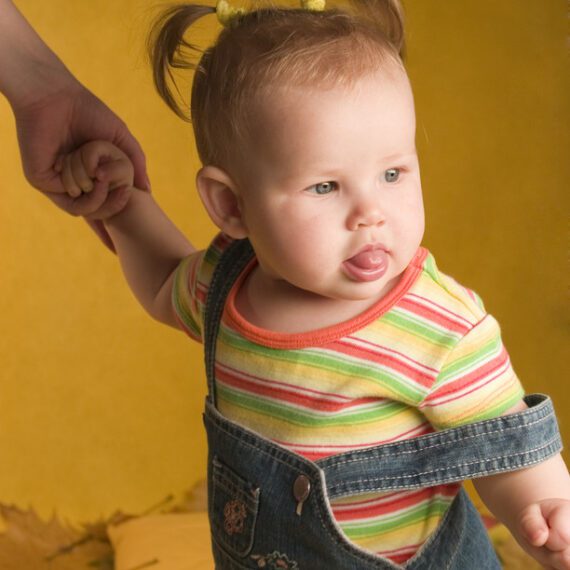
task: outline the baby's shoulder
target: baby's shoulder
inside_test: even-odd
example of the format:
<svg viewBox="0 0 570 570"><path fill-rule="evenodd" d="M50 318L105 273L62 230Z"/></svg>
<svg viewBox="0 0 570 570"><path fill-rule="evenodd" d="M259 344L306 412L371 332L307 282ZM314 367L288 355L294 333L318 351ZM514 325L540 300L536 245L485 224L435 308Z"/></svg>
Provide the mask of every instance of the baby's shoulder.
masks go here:
<svg viewBox="0 0 570 570"><path fill-rule="evenodd" d="M422 299L422 302L438 307L438 309L452 313L474 325L483 319L487 314L481 297L473 290L459 283L456 279L440 270L432 253L428 252L423 264L422 271L409 293Z"/></svg>

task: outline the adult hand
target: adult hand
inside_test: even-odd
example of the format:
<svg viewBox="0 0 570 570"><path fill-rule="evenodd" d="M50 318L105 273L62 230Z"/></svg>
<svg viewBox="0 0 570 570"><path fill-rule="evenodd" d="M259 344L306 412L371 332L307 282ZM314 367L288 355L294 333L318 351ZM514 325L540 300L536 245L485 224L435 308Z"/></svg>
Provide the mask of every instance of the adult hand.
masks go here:
<svg viewBox="0 0 570 570"><path fill-rule="evenodd" d="M142 189L150 189L144 155L139 145L123 122L102 102L78 82L57 57L41 39L10 0L0 0L0 91L7 97L15 116L23 166L26 177L33 186L42 191L61 208L73 215L81 215L87 217L108 217L121 202L112 199L112 194L94 192L79 196L70 196L65 193L56 166L58 157L72 151L80 145L91 140L103 139L112 142L126 153L135 167L135 184ZM112 249L111 243L102 225L96 222L89 223Z"/></svg>
<svg viewBox="0 0 570 570"><path fill-rule="evenodd" d="M46 192L60 194L65 192L56 166L58 157L69 153L90 140L106 140L123 150L135 167L135 186L149 190L150 186L147 176L145 159L143 151L122 120L117 117L103 102L70 76L69 80L58 90L29 103L25 106L13 105L24 172L29 182L35 187ZM83 209L78 200L72 213L84 215ZM66 206L72 202L59 200L60 205ZM70 196L57 196L57 198L70 198Z"/></svg>
<svg viewBox="0 0 570 570"><path fill-rule="evenodd" d="M44 192L58 207L75 216L84 216L90 225L109 248L114 249L107 233L99 219L106 218L120 211L124 202L113 199L112 193L94 192L71 196L65 192L56 164L59 156L67 153L92 140L108 140L125 152L135 167L135 187L151 190L146 171L145 157L141 147L124 124L106 105L70 76L60 90L23 106L13 105L24 172L29 182L36 188Z"/></svg>

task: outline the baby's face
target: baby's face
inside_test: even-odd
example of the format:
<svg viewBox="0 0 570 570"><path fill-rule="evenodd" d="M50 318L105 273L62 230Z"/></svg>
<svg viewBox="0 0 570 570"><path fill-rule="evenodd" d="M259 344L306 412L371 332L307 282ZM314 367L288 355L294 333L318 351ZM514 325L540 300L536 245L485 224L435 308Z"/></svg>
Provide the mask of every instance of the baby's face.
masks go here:
<svg viewBox="0 0 570 570"><path fill-rule="evenodd" d="M334 299L355 300L377 299L387 293L396 283L416 252L424 232L424 216L419 168L415 145L415 117L412 93L406 76L400 69L363 78L352 88L335 88L328 90L308 88L276 89L258 107L246 173L240 179L242 214L250 240L256 252L263 278L283 281L295 288Z"/></svg>

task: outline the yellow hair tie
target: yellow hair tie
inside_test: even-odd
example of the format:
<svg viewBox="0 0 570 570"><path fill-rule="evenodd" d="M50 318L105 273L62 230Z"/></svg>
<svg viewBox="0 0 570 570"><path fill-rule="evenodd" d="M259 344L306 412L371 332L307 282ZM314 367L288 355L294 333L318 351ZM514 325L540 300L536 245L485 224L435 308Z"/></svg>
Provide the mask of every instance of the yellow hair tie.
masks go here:
<svg viewBox="0 0 570 570"><path fill-rule="evenodd" d="M324 11L326 4L326 0L301 0L301 4L304 9L312 11Z"/></svg>
<svg viewBox="0 0 570 570"><path fill-rule="evenodd" d="M246 13L246 10L242 8L235 8L230 5L226 0L218 0L216 6L216 14L219 21L223 26L227 27L235 17L239 16Z"/></svg>
<svg viewBox="0 0 570 570"><path fill-rule="evenodd" d="M234 18L235 18L248 12L243 8L235 8L230 5L227 0L218 0L216 6L216 14L219 21L225 27L229 26ZM326 4L326 0L301 0L301 5L303 9L314 11L324 11Z"/></svg>

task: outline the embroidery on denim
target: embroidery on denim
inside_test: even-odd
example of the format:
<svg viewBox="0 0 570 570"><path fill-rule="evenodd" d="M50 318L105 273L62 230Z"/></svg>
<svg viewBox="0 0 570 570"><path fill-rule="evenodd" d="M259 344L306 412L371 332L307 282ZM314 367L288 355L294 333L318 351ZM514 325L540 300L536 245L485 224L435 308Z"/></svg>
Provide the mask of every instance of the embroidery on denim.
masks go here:
<svg viewBox="0 0 570 570"><path fill-rule="evenodd" d="M244 531L244 522L247 515L245 504L239 500L233 500L226 503L224 509L224 528L227 535L240 534Z"/></svg>
<svg viewBox="0 0 570 570"><path fill-rule="evenodd" d="M252 555L251 558L256 561L259 568L263 568L267 570L299 570L298 562L289 560L287 555L275 551L264 556L260 555Z"/></svg>

